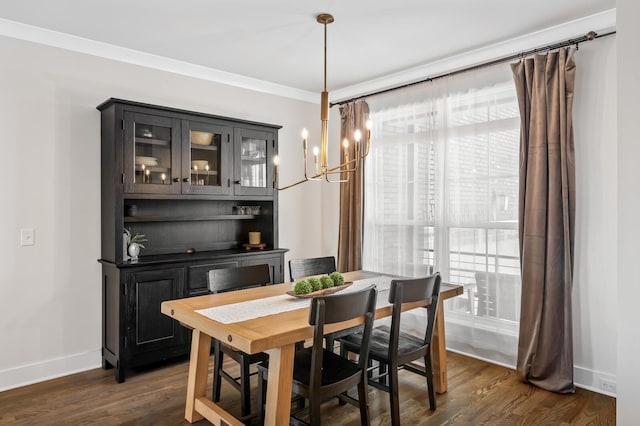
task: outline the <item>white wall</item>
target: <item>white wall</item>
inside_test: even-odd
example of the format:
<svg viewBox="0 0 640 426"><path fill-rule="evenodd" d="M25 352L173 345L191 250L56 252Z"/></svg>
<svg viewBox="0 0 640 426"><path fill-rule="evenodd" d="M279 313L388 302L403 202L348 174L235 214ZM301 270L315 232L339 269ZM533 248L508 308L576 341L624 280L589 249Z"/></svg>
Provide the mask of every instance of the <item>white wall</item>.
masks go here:
<svg viewBox="0 0 640 426"><path fill-rule="evenodd" d="M319 136L319 106L89 56L0 37L0 116L5 183L0 211L0 256L3 272L0 278L0 297L4 308L0 318L0 389L52 376L99 366L101 339L100 257L99 132L99 113L94 107L110 96L280 125L281 185L300 179L301 127L309 128L311 146ZM622 214L629 199L616 194L636 194L638 148L630 131L619 130L621 141L616 154L616 37L582 45L576 57L578 67L574 117L577 171L576 259L574 293L574 336L576 383L598 389L601 377L619 381L619 412L623 406L620 395L632 388L625 374L616 373L616 344L618 372L634 366L628 353L638 353L635 323L624 321L623 305L635 313L634 298L626 296L640 288L633 266L639 238L632 239L633 220L640 208ZM286 258L336 255L337 243L339 185L307 183L280 193L280 246L291 249ZM36 228L36 246L19 247L19 228ZM330 140L337 140L339 133L339 115L336 107L331 111ZM617 104L626 102L627 110L637 109L626 89ZM337 162L337 152L330 150L331 163ZM623 171L634 179L621 180ZM629 88L634 75L627 74ZM616 325L622 337L616 341Z"/></svg>
<svg viewBox="0 0 640 426"><path fill-rule="evenodd" d="M0 215L0 297L3 307L0 317L0 390L62 374L100 366L101 331L100 238L100 113L94 108L109 96L238 118L282 125L280 133L281 183L301 178L300 162L301 154L300 129L306 126L313 135L319 132L319 105L255 92L26 42L0 37L0 117L3 175ZM321 226L308 226L321 223L321 186L306 185L280 193L280 246L291 249L286 258L323 255ZM36 244L32 247L20 247L18 231L22 228L34 228Z"/></svg>
<svg viewBox="0 0 640 426"><path fill-rule="evenodd" d="M617 424L622 425L637 425L640 418L640 365L638 361L640 354L640 311L638 304L640 297L640 275L638 266L640 257L640 229L638 222L640 215L640 144L638 136L640 85L638 81L638 71L640 67L640 56L638 45L640 38L640 3L636 0L616 0L618 26L617 41L618 122L617 217L617 239L618 262L613 265L603 265L609 272L617 270L617 281L603 287L607 289L617 284L618 291L617 318L618 341L617 346L618 397L617 402Z"/></svg>
<svg viewBox="0 0 640 426"><path fill-rule="evenodd" d="M616 114L616 36L587 43L581 44L575 56L576 67L576 80L573 121L574 128L576 175L576 218L573 305L574 353L574 379L577 385L603 392L601 378L616 383L616 348L617 275L615 265L617 261L616 230L617 225L616 208L617 197Z"/></svg>

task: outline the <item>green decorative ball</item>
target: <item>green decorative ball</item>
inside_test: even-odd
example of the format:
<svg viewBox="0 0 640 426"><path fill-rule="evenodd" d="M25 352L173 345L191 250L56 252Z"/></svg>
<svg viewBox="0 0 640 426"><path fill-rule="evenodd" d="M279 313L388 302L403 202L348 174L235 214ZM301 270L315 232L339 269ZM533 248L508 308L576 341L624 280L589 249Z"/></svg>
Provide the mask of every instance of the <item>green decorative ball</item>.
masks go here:
<svg viewBox="0 0 640 426"><path fill-rule="evenodd" d="M332 279L327 275L320 278L320 282L322 283L322 287L325 289L334 287L334 283Z"/></svg>
<svg viewBox="0 0 640 426"><path fill-rule="evenodd" d="M311 284L306 280L301 280L296 283L294 287L294 293L297 294L307 294L312 292L313 290Z"/></svg>
<svg viewBox="0 0 640 426"><path fill-rule="evenodd" d="M308 281L311 286L313 291L323 290L323 286L320 280L320 279L313 277L314 278L309 278Z"/></svg>
<svg viewBox="0 0 640 426"><path fill-rule="evenodd" d="M339 286L344 284L345 282L344 276L340 273L338 272L334 272L330 274L329 275L329 276L333 281L336 286Z"/></svg>

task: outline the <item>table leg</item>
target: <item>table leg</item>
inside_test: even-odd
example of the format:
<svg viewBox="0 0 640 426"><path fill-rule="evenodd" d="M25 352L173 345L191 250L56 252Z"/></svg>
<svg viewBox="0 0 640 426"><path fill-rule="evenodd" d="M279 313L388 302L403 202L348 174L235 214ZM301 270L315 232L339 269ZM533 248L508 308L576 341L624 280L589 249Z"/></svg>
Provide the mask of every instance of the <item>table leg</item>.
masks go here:
<svg viewBox="0 0 640 426"><path fill-rule="evenodd" d="M196 411L195 407L197 398L206 397L206 390L210 357L211 337L194 328L192 335L192 342L188 375L187 392L185 414L185 419L191 423L201 420L204 417Z"/></svg>
<svg viewBox="0 0 640 426"><path fill-rule="evenodd" d="M447 376L446 344L445 337L444 307L443 300L440 298L437 313L434 334L432 338L432 365L434 377L433 380L435 393L436 392L441 394L447 392L448 383Z"/></svg>
<svg viewBox="0 0 640 426"><path fill-rule="evenodd" d="M265 425L269 426L273 426L289 424L293 370L293 364L295 352L295 344L290 344L267 351L269 355L269 364L267 389Z"/></svg>

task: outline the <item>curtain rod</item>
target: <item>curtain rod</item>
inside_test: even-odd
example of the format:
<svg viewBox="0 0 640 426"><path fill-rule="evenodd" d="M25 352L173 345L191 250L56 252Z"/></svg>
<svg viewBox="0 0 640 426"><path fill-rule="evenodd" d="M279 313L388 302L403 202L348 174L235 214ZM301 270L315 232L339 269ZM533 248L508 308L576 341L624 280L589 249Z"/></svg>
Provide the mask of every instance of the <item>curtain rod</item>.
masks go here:
<svg viewBox="0 0 640 426"><path fill-rule="evenodd" d="M430 77L417 81L369 93L333 103L329 106L341 105L368 97L397 90L442 78L451 76L465 72L475 70L482 68L517 59L521 59L540 52L557 49L568 46L575 45L577 49L580 43L616 34L616 30L599 35L592 30L583 36L576 38L540 47L527 51L522 52L497 59L492 60L457 70Z"/></svg>

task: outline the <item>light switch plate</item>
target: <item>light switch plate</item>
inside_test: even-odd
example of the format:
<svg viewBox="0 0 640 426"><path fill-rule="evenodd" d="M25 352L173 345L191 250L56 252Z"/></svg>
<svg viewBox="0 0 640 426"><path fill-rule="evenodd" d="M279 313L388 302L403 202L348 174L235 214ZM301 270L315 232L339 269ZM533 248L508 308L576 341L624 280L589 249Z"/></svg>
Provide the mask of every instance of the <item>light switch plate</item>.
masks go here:
<svg viewBox="0 0 640 426"><path fill-rule="evenodd" d="M35 244L35 232L33 228L23 228L22 230L21 228L20 238L21 246L31 246Z"/></svg>

